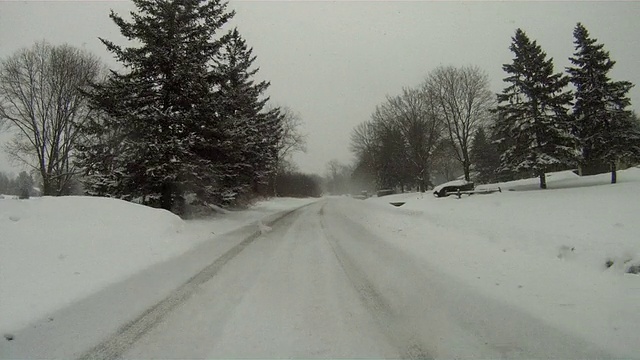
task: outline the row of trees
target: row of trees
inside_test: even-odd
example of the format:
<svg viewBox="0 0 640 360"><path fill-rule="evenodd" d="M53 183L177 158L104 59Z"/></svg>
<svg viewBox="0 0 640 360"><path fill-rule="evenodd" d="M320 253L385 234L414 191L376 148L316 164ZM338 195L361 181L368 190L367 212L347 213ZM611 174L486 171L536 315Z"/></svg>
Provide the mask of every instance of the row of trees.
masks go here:
<svg viewBox="0 0 640 360"><path fill-rule="evenodd" d="M314 175L302 173L295 171L286 171L278 174L276 180L276 191L279 196L292 197L320 197L325 193L324 184L324 179L318 175Z"/></svg>
<svg viewBox="0 0 640 360"><path fill-rule="evenodd" d="M490 91L486 74L476 67L441 67L431 72L419 87L403 90L401 95L387 98L386 102L377 107L370 120L359 125L352 131L351 150L356 156L355 177L374 180L378 188L414 186L424 191L438 174L445 175L444 181L461 173L468 182L472 178L480 182L512 179L521 176L539 176L541 188L546 188L545 172L578 166L587 173L607 167L611 170L612 183L616 183L616 167L619 162L638 162L640 158L640 122L629 109L630 101L627 94L633 85L629 82L610 80L608 73L615 63L597 40L591 38L583 24L577 24L574 33L575 54L570 59L573 65L567 69L567 74L554 72L553 63L535 41L531 41L521 29L517 29L510 48L515 56L512 63L504 65L506 87L497 97ZM571 83L576 90L572 91L567 87Z"/></svg>
<svg viewBox="0 0 640 360"><path fill-rule="evenodd" d="M18 196L22 198L27 198L37 193L36 189L34 187L35 182L32 176L25 171L21 171L18 175L14 177L0 171L0 195L13 195Z"/></svg>
<svg viewBox="0 0 640 360"><path fill-rule="evenodd" d="M351 138L351 150L355 153L357 160L355 172L360 178L372 173L379 188L408 187L416 187L424 192L431 185L436 174L448 180L462 173L468 181L471 177L471 143L473 134L482 124L486 124L491 116L490 110L494 104L494 99L489 89L488 76L477 67L455 67L449 66L436 68L418 88L404 88L402 94L394 97L387 97L386 102L377 107L370 120L359 125L353 130Z"/></svg>
<svg viewBox="0 0 640 360"><path fill-rule="evenodd" d="M42 192L47 195L61 195L70 193L73 185L73 180L79 171L73 160L79 135L79 125L94 115L81 91L97 80L102 68L101 62L94 56L86 52L67 45L53 46L42 41L29 49L24 49L3 60L0 66L0 125L7 124L13 129L14 137L5 147L11 158L28 167L42 179Z"/></svg>
<svg viewBox="0 0 640 360"><path fill-rule="evenodd" d="M597 40L590 38L588 30L579 22L573 31L575 51L570 59L572 66L566 69L568 75L554 72L553 62L535 41L531 41L521 29L517 30L510 48L515 56L512 63L502 66L508 77L504 79L509 85L498 95L497 118L494 128L495 139L501 158L499 172L519 173L523 171L540 177L540 188L546 188L545 172L555 168L579 165L584 169L596 167L600 164L608 165L611 172L611 182L616 183L616 166L619 161L636 162L640 159L640 127L634 114L629 110L630 102L628 94L633 85L626 81L612 81L608 74L615 63ZM573 84L575 92L566 88L569 83Z"/></svg>
<svg viewBox="0 0 640 360"><path fill-rule="evenodd" d="M326 193L334 195L347 194L357 192L364 190L368 190L366 184L359 184L354 178L354 171L352 167L342 163L336 159L331 159L326 165L326 171L324 187Z"/></svg>
<svg viewBox="0 0 640 360"><path fill-rule="evenodd" d="M123 67L123 71L106 70L96 56L66 45L56 47L42 41L30 49L25 49L2 61L0 68L0 120L14 129L16 137L7 147L12 158L29 166L41 176L44 195L63 195L71 193L74 180L81 179L86 192L91 195L115 197L160 207L180 213L185 211L185 199L195 197L198 204L214 203L221 205L237 203L256 194L270 194L276 191L277 174L288 170L292 152L304 150L304 136L299 133L300 116L288 108L271 107L265 94L270 83L255 80L257 70L253 65L256 58L237 29L223 30L235 13L227 10L227 3L219 0L179 0L169 1L133 0L136 10L128 21L113 12L109 15L125 37L136 45L124 48L107 39L100 39Z"/></svg>

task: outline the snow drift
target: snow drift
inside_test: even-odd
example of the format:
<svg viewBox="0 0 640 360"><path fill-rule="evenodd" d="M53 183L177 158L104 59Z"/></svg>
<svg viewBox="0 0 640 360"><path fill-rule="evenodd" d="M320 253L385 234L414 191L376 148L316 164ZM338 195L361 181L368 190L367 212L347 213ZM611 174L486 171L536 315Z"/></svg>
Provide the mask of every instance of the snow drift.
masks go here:
<svg viewBox="0 0 640 360"><path fill-rule="evenodd" d="M548 190L537 190L537 178L486 186L513 190L495 194L442 198L435 198L430 194L399 194L383 198L371 198L366 209L352 201L354 208L349 215L380 233L393 245L421 259L432 267L457 278L490 297L517 307L554 326L587 339L625 357L638 353L637 335L640 328L640 276L628 273L631 267L640 263L640 221L640 168L632 168L618 173L619 184L609 184L609 174L581 177L570 171L548 174ZM404 201L405 205L397 208L388 204L393 201Z"/></svg>
<svg viewBox="0 0 640 360"><path fill-rule="evenodd" d="M169 212L115 199L92 197L48 197L19 200L14 197L6 196L0 199L0 305L0 333L16 330L25 326L30 322L126 278L155 264L184 253L200 243L247 224L257 223L262 217L309 203L311 199L276 199L259 202L246 211L230 212L211 218L186 221Z"/></svg>
<svg viewBox="0 0 640 360"><path fill-rule="evenodd" d="M178 217L169 212L112 199L83 197L70 197L56 198L44 197L25 200L9 199L0 199L0 304L0 317L2 321L0 329L14 327L56 308L61 307L73 299L87 295L152 263L160 261L177 252L184 251L188 245L176 236L184 226L184 222Z"/></svg>

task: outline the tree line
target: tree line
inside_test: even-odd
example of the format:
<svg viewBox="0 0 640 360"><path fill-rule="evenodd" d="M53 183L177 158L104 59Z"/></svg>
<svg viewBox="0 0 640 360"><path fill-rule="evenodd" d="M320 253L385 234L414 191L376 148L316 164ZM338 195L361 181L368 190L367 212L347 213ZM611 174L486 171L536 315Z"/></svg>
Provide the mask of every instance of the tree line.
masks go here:
<svg viewBox="0 0 640 360"><path fill-rule="evenodd" d="M0 196L7 195L19 196L21 198L29 198L30 196L38 194L37 189L33 187L36 184L32 176L25 171L21 171L17 176L0 172Z"/></svg>
<svg viewBox="0 0 640 360"><path fill-rule="evenodd" d="M112 11L109 16L132 45L125 48L108 39L99 38L124 70L108 70L93 54L67 45L57 46L40 42L3 60L0 66L0 121L12 127L16 135L6 147L11 158L26 165L40 176L43 195L63 195L73 193L73 185L80 182L86 194L119 198L169 210L183 214L191 206L206 208L207 204L234 205L245 203L254 196L276 193L278 176L286 172L293 152L304 150L304 137L299 131L300 117L288 108L271 106L265 93L270 82L256 80L255 55L237 28L226 29L235 12L227 9L227 2L218 0L179 0L167 1L133 0L136 9L129 20Z"/></svg>
<svg viewBox="0 0 640 360"><path fill-rule="evenodd" d="M404 88L401 94L396 96L388 96L385 102L377 106L369 121L359 124L351 133L351 150L356 156L357 162L354 174L362 178L368 174L374 179L378 188L402 188L415 187L422 191L432 186L436 174L448 180L463 174L468 181L471 177L471 143L474 132L487 123L492 115L490 111L495 102L489 87L488 76L480 69L472 66L464 67L443 66L436 69L430 73L422 84L414 88Z"/></svg>
<svg viewBox="0 0 640 360"><path fill-rule="evenodd" d="M640 120L630 109L629 90L634 86L628 81L613 81L608 75L615 63L601 44L591 37L584 26L578 22L574 30L574 52L565 73L554 71L553 60L521 29L516 30L510 49L514 56L512 63L503 64L505 89L497 95L490 91L488 78L485 72L474 66L456 67L443 65L432 71L418 87L404 89L400 95L387 97L385 102L377 106L370 119L352 130L351 149L357 159L351 179L357 183L373 183L378 188L416 188L423 191L432 186L434 181L450 180L459 176L484 183L534 176L539 178L541 188L546 188L545 172L577 168L583 175L610 170L612 183L616 183L616 171L619 164L634 164L640 161Z"/></svg>

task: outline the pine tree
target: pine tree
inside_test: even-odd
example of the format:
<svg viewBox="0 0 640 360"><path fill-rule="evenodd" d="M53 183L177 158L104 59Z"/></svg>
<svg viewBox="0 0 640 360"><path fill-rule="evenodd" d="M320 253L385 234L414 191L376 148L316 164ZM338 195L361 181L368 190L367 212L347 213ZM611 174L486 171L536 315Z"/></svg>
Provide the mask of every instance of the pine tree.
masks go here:
<svg viewBox="0 0 640 360"><path fill-rule="evenodd" d="M268 100L263 94L270 84L266 81L254 82L253 78L259 69L253 69L253 64L256 58L238 31L236 28L229 34L228 39L216 60L216 73L220 80L220 87L217 92L220 105L219 109L225 116L223 120L224 136L225 140L223 145L225 158L223 162L224 171L225 199L229 201L238 195L249 192L256 192L258 185L265 184L269 176L276 166L277 154L277 145L279 140L281 116L277 108L265 112L265 105Z"/></svg>
<svg viewBox="0 0 640 360"><path fill-rule="evenodd" d="M474 170L476 174L476 180L480 183L489 183L495 181L497 177L496 172L500 165L500 157L496 146L487 136L484 127L479 127L473 138L470 155Z"/></svg>
<svg viewBox="0 0 640 360"><path fill-rule="evenodd" d="M546 189L545 172L554 167L571 164L577 156L575 149L577 139L571 134L571 125L567 110L571 100L571 93L565 90L569 80L560 73L554 73L552 59L546 59L546 55L535 41L531 42L523 30L517 29L510 48L515 56L512 64L503 64L503 70L510 75L503 80L509 84L498 96L498 104L497 142L501 147L501 170L516 173L529 171L540 178L540 188Z"/></svg>
<svg viewBox="0 0 640 360"><path fill-rule="evenodd" d="M83 149L81 163L85 168L90 192L128 199L141 198L145 203L176 211L174 202L182 200L185 192L194 192L202 199L214 197L219 185L219 169L213 161L213 156L200 156L203 150L223 140L220 125L222 114L215 109L218 104L214 91L218 87L212 61L219 53L227 38L216 33L235 13L226 11L226 3L218 0L175 0L171 1L133 0L137 10L130 23L112 12L110 16L127 39L137 41L141 46L124 48L108 40L100 39L127 70L123 75L112 71L105 83L97 84L88 95L93 106L101 115L85 127L86 142ZM97 140L115 136L115 140L105 144ZM112 144L117 141L116 152Z"/></svg>
<svg viewBox="0 0 640 360"><path fill-rule="evenodd" d="M603 44L598 44L596 39L590 38L588 31L582 24L578 23L574 30L575 54L570 60L574 66L567 68L570 78L576 89L573 114L576 119L576 132L581 142L583 161L582 165L587 168L601 161L610 166L612 183L616 182L616 162L623 158L638 158L640 154L640 134L633 123L633 114L627 109L631 103L627 94L633 86L629 81L614 81L609 78L608 73L616 63L610 59L609 52L604 50Z"/></svg>

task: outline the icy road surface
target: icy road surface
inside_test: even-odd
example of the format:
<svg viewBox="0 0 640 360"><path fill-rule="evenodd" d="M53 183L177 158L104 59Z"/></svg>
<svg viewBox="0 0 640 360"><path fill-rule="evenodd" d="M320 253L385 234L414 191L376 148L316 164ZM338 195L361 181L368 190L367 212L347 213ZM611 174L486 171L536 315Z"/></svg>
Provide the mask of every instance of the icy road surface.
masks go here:
<svg viewBox="0 0 640 360"><path fill-rule="evenodd" d="M253 236L236 232L236 242L229 241L225 250L199 269L193 270L201 262L202 250L163 264L142 278L131 279L128 285L121 284L62 312L57 327L46 332L46 326L17 334L13 345L4 348L3 357L34 357L129 358L488 358L607 358L614 357L583 340L554 328L510 306L485 297L394 245L394 239L378 237L367 226L348 219L341 208L344 202L357 200L328 198L294 211ZM116 319L128 311L131 315L127 324L89 322L90 315L107 308ZM134 299L133 294L140 294L141 304L156 296L155 304L136 311L135 304L125 303L115 306L119 299ZM181 277L175 274L189 271L194 275L167 293L153 290L154 286L164 288ZM82 336L83 330L96 335L95 329L105 329L100 337ZM97 318L110 318L108 313Z"/></svg>

